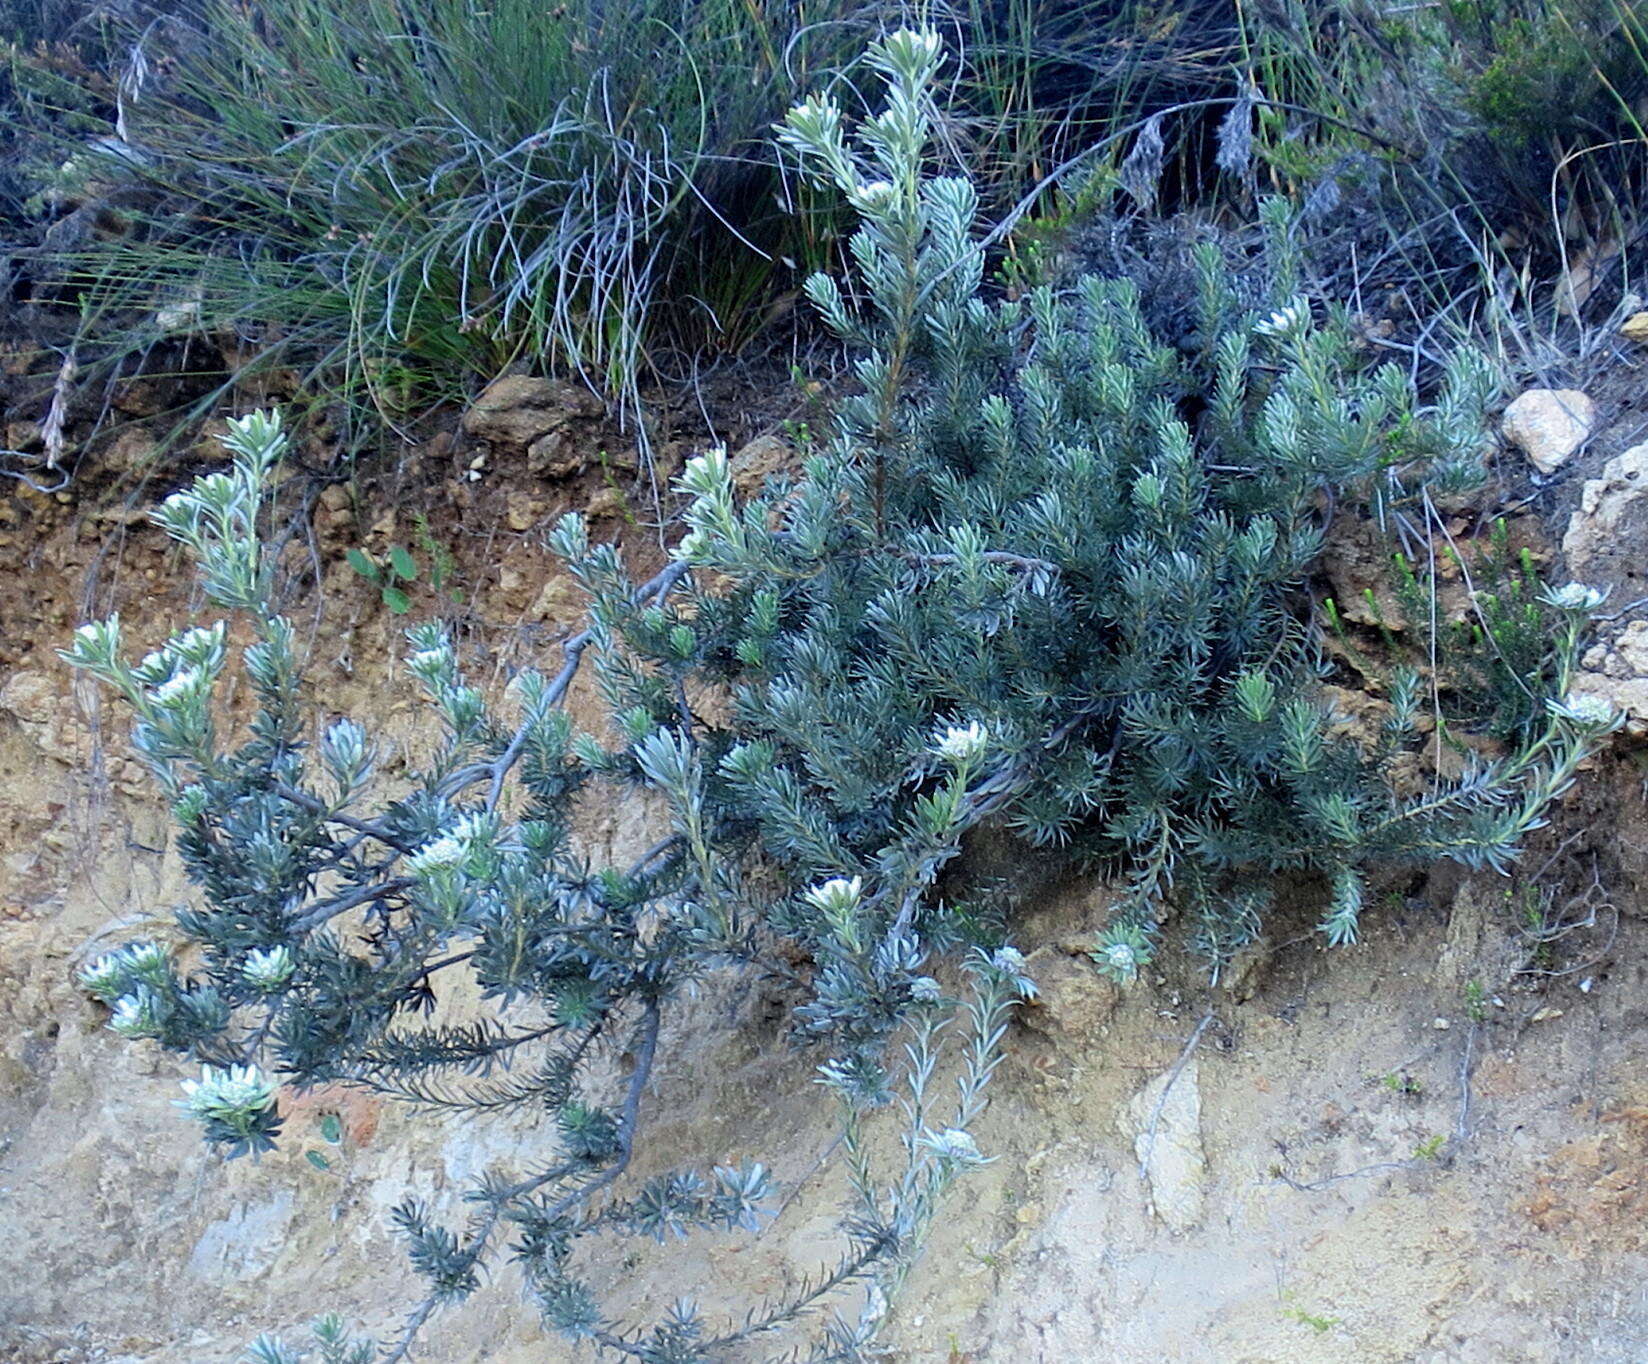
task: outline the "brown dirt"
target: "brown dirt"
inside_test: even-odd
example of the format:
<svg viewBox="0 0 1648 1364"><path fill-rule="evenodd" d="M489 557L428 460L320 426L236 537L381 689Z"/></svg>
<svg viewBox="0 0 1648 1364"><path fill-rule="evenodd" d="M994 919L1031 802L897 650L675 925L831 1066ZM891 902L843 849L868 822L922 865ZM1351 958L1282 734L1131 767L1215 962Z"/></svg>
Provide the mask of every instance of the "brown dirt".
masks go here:
<svg viewBox="0 0 1648 1364"><path fill-rule="evenodd" d="M1020 931L1044 995L1017 1025L979 1140L998 1160L960 1185L891 1315L887 1359L937 1364L1088 1360L1303 1364L1349 1361L1633 1361L1647 1357L1648 1095L1638 1049L1648 1006L1645 812L1640 774L1628 756L1601 765L1529 859L1590 914L1538 957L1519 927L1520 885L1441 872L1393 892L1360 947L1327 954L1316 945L1305 900L1226 988L1211 989L1185 960L1124 992L1102 981L1079 954L1104 916L1103 885L1047 878L1003 851L983 850L1029 906ZM520 1166L544 1149L534 1119L448 1126L361 1098L320 1092L294 1103L284 1150L258 1164L209 1161L170 1106L181 1070L171 1058L119 1042L71 979L78 963L187 894L156 803L121 752L121 720L68 678L51 653L80 617L87 576L118 532L94 597L119 606L139 645L190 613L174 554L145 526L15 491L0 591L0 1137L0 1358L19 1361L229 1361L261 1329L291 1329L329 1307L385 1331L416 1290L387 1231L387 1210L410 1191L448 1204L485 1165ZM843 1190L828 1104L782 1036L782 1010L732 982L715 982L671 1016L637 1178L671 1166L680 1154L768 1160L786 1192L784 1214L759 1236L616 1244L598 1254L594 1273L625 1317L653 1317L683 1292L730 1311L833 1256ZM538 537L555 513L607 483L524 490L507 468L470 482L464 452L434 444L406 464L405 497L320 501L311 518L321 585L293 602L310 631L325 708L358 714L410 745L417 713L411 689L384 669L402 626L339 560L349 543L379 547L424 509L458 556L465 603L447 605L494 684L518 661L542 657L572 621L550 565ZM1205 1017L1192 1061L1201 1121L1182 1137L1202 1153L1197 1225L1174 1233L1155 1216L1122 1115L1141 1088L1176 1065ZM435 1321L426 1361L586 1359L544 1338L504 1267L471 1305ZM585 812L591 843L619 848L650 844L654 812L633 804ZM615 510L600 528L628 537L642 560L656 542ZM332 1110L344 1117L344 1142L325 1147L318 1124ZM574 716L597 723L587 694Z"/></svg>

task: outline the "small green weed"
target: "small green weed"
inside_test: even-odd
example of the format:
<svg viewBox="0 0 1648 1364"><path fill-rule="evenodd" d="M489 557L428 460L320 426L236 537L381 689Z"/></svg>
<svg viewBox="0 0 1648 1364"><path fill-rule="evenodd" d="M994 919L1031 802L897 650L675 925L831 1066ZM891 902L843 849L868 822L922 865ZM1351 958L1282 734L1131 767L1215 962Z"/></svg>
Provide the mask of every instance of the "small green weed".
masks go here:
<svg viewBox="0 0 1648 1364"><path fill-rule="evenodd" d="M1543 582L1528 548L1513 548L1506 521L1496 518L1485 540L1463 549L1448 541L1442 547L1442 555L1469 593L1467 613L1460 620L1435 625L1438 681L1460 699L1462 712L1494 737L1506 741L1527 736L1543 721L1543 701L1550 693L1548 638L1559 609L1549 604ZM1394 560L1396 593L1410 625L1422 629L1437 619L1440 567L1418 567L1410 557L1399 553Z"/></svg>
<svg viewBox="0 0 1648 1364"><path fill-rule="evenodd" d="M1390 1093L1412 1098L1421 1097L1425 1092L1422 1082L1410 1075L1405 1071L1390 1071L1376 1078L1378 1085Z"/></svg>
<svg viewBox="0 0 1648 1364"><path fill-rule="evenodd" d="M1445 1145L1446 1139L1445 1134L1437 1133L1418 1143L1413 1149L1412 1158L1417 1161L1429 1161L1437 1158Z"/></svg>
<svg viewBox="0 0 1648 1364"><path fill-rule="evenodd" d="M1339 1317L1316 1314L1296 1305L1288 1305L1280 1309L1281 1317L1308 1327L1318 1334L1327 1334L1342 1323ZM1290 1299L1292 1294L1284 1294L1284 1300Z"/></svg>
<svg viewBox="0 0 1648 1364"><path fill-rule="evenodd" d="M1522 970L1540 973L1549 971L1555 964L1555 942L1558 934L1552 931L1546 897L1531 882L1505 891L1506 903L1517 926L1523 945L1524 962Z"/></svg>
<svg viewBox="0 0 1648 1364"><path fill-rule="evenodd" d="M340 1115L334 1112L328 1112L321 1115L317 1126L320 1137L328 1145L335 1147L341 1146L343 1141L343 1129ZM314 1169L323 1173L330 1173L334 1168L332 1158L320 1150L310 1147L303 1152L307 1161Z"/></svg>
<svg viewBox="0 0 1648 1364"><path fill-rule="evenodd" d="M426 514L419 512L414 519L414 532L419 549L427 556L430 567L430 585L438 595L443 594L455 605L461 605L464 600L463 590L450 586L457 570L457 563L450 549L433 535Z"/></svg>
<svg viewBox="0 0 1648 1364"><path fill-rule="evenodd" d="M346 561L357 574L379 589L382 602L393 614L404 615L411 609L410 587L424 572L418 556L404 545L396 544L380 559L358 546L347 550ZM464 598L462 590L450 585L456 570L456 562L450 550L432 535L426 516L419 514L415 521L414 532L417 546L428 565L428 582L433 592L454 604L461 604Z"/></svg>
<svg viewBox="0 0 1648 1364"><path fill-rule="evenodd" d="M396 544L382 561L358 547L351 548L346 555L350 567L359 575L378 588L384 605L393 613L399 615L407 613L412 604L404 584L410 584L418 575L418 567L411 553L402 546Z"/></svg>

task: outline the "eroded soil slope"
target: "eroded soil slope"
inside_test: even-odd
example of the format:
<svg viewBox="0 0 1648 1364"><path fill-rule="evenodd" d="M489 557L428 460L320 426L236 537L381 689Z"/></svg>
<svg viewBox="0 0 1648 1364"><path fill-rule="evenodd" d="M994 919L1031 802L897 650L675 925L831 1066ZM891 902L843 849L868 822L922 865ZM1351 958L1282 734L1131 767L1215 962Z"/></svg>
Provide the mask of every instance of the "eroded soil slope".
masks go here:
<svg viewBox="0 0 1648 1364"><path fill-rule="evenodd" d="M976 851L1020 885L1031 908L1019 935L1043 994L1015 1026L980 1142L999 1159L960 1186L885 1332L888 1359L956 1364L1016 1361L1629 1361L1648 1357L1648 1090L1640 1055L1648 1004L1648 809L1629 749L1602 761L1529 856L1527 881L1438 874L1392 890L1361 946L1328 954L1315 944L1309 895L1224 985L1214 989L1185 961L1123 993L1101 980L1080 954L1106 911L1103 885L1052 881L1005 849ZM140 644L191 611L175 555L135 517L24 497L0 548L0 618L0 1228L0 1357L21 1361L230 1361L257 1331L290 1328L331 1307L386 1333L416 1289L388 1232L387 1211L410 1191L448 1203L486 1166L518 1167L548 1149L534 1116L452 1127L354 1096L322 1092L291 1103L284 1150L258 1164L210 1161L171 1104L182 1071L170 1058L120 1042L71 977L76 965L187 895L158 804L121 753L123 721L68 677L51 653L93 599L118 606ZM596 1270L616 1310L641 1321L686 1293L731 1312L833 1256L843 1189L828 1106L784 1032L788 998L715 983L670 1019L637 1179L679 1161L768 1160L786 1192L782 1214L759 1235L616 1244ZM576 619L576 603L537 539L560 505L613 486L601 473L579 488L468 479L470 455L440 445L398 514L328 492L309 509L321 585L291 606L309 633L318 701L416 743L414 690L385 666L401 625L341 560L345 548L407 538L419 507L453 551L463 604L426 594L415 606L452 614L494 686L521 660L544 657ZM543 1336L504 1266L470 1307L437 1319L421 1359L507 1363L584 1357ZM649 845L657 815L640 805L584 812L593 850ZM640 564L657 549L609 495L603 527L633 540ZM342 1141L323 1140L326 1114L340 1115ZM587 694L576 717L599 723Z"/></svg>

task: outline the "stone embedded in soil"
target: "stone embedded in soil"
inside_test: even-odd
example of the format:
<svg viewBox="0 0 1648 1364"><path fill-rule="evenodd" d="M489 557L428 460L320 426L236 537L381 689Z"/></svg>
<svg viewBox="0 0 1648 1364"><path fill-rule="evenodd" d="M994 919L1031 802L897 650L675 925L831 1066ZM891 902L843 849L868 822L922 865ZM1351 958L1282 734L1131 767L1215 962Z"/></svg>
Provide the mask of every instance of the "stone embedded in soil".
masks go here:
<svg viewBox="0 0 1648 1364"><path fill-rule="evenodd" d="M27 724L48 725L55 718L57 701L62 692L62 687L55 679L40 671L24 670L12 674L0 688L0 711L11 715Z"/></svg>
<svg viewBox="0 0 1648 1364"><path fill-rule="evenodd" d="M129 416L143 417L156 415L165 410L171 400L171 394L176 386L175 380L166 377L156 378L136 378L117 385L110 403L115 409Z"/></svg>
<svg viewBox="0 0 1648 1364"><path fill-rule="evenodd" d="M557 480L568 477L583 468L587 462L585 447L568 431L558 427L532 441L527 450L527 472L535 477Z"/></svg>
<svg viewBox="0 0 1648 1364"><path fill-rule="evenodd" d="M545 582L529 612L533 618L555 624L569 625L581 618L585 604L581 591L569 575L559 574Z"/></svg>
<svg viewBox="0 0 1648 1364"><path fill-rule="evenodd" d="M596 490L587 501L585 512L586 518L593 523L605 519L623 516L627 509L627 502L621 491L612 487L603 487Z"/></svg>
<svg viewBox="0 0 1648 1364"><path fill-rule="evenodd" d="M1437 954L1434 977L1438 987L1456 997L1481 970L1482 945L1486 928L1497 906L1482 882L1473 879L1465 882L1456 893L1450 906L1446 938Z"/></svg>
<svg viewBox="0 0 1648 1364"><path fill-rule="evenodd" d="M1181 1233L1194 1229L1203 1218L1208 1174L1201 1132L1201 1102L1197 1061L1193 1058L1175 1075L1171 1069L1145 1085L1118 1116L1118 1128L1133 1141L1136 1156L1144 1170L1149 1187L1151 1209L1169 1229Z"/></svg>
<svg viewBox="0 0 1648 1364"><path fill-rule="evenodd" d="M1574 679L1572 691L1604 700L1626 716L1626 732L1636 738L1648 733L1648 620L1637 619L1630 622L1614 638L1596 644L1581 658L1582 669Z"/></svg>
<svg viewBox="0 0 1648 1364"><path fill-rule="evenodd" d="M1572 514L1561 546L1571 574L1578 580L1599 588L1611 588L1621 604L1644 594L1645 570L1641 546L1648 541L1648 441L1629 448L1605 464L1599 477L1585 482L1579 506Z"/></svg>
<svg viewBox="0 0 1648 1364"><path fill-rule="evenodd" d="M576 384L526 376L512 375L497 379L482 392L461 420L464 432L472 437L498 446L526 449L544 437L578 420L589 420L601 416L604 410L599 398Z"/></svg>
<svg viewBox="0 0 1648 1364"><path fill-rule="evenodd" d="M1571 389L1532 389L1522 394L1507 407L1502 419L1502 433L1511 444L1521 450L1540 472L1548 474L1562 466L1590 436L1596 420L1596 406L1585 393Z"/></svg>
<svg viewBox="0 0 1648 1364"><path fill-rule="evenodd" d="M1027 1028L1049 1037L1061 1037L1080 1046L1091 1046L1114 1015L1121 998L1121 988L1100 973L1085 955L1078 957L1056 947L1037 948L1028 959L1028 973L1037 984L1037 996L1021 1009L1018 1020Z"/></svg>
<svg viewBox="0 0 1648 1364"><path fill-rule="evenodd" d="M9 448L18 451L38 450L42 443L41 427L39 422L27 419L8 422L4 430L4 438Z"/></svg>
<svg viewBox="0 0 1648 1364"><path fill-rule="evenodd" d="M112 471L129 472L139 470L153 463L158 449L158 444L154 436L140 427L128 427L117 434L104 448L99 462L104 468Z"/></svg>
<svg viewBox="0 0 1648 1364"><path fill-rule="evenodd" d="M547 513L547 505L542 500L511 492L506 498L506 522L512 531L527 532L544 519Z"/></svg>
<svg viewBox="0 0 1648 1364"><path fill-rule="evenodd" d="M1620 328L1620 334L1626 339L1641 344L1648 344L1648 311L1638 311L1627 318Z"/></svg>
<svg viewBox="0 0 1648 1364"><path fill-rule="evenodd" d="M769 477L796 462L796 451L786 442L775 435L763 435L752 439L730 457L729 468L737 491L744 496L751 496L758 492Z"/></svg>
<svg viewBox="0 0 1648 1364"><path fill-rule="evenodd" d="M1268 937L1259 937L1243 945L1232 957L1226 968L1221 972L1218 983L1229 992L1237 1003L1244 1003L1261 990L1265 975L1274 955L1274 944Z"/></svg>

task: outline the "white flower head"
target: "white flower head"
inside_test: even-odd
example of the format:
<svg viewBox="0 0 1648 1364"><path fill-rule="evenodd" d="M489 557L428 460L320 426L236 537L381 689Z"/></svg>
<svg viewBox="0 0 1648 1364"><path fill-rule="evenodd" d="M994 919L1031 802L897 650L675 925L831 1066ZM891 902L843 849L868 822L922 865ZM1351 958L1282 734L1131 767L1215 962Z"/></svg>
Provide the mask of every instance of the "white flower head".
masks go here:
<svg viewBox="0 0 1648 1364"><path fill-rule="evenodd" d="M725 445L719 445L690 458L686 463L680 478L682 488L697 497L712 496L721 490L727 482L729 467Z"/></svg>
<svg viewBox="0 0 1648 1364"><path fill-rule="evenodd" d="M976 720L964 726L948 726L939 733L935 740L935 752L940 756L956 764L971 763L983 757L988 748L989 736L987 728Z"/></svg>
<svg viewBox="0 0 1648 1364"><path fill-rule="evenodd" d="M455 870L462 865L468 854L465 844L451 835L445 835L427 844L409 857L407 863L408 868L415 876L428 877L443 871Z"/></svg>
<svg viewBox="0 0 1648 1364"><path fill-rule="evenodd" d="M1577 612L1591 612L1601 605L1607 595L1605 591L1580 582L1570 582L1558 588L1547 588L1543 595L1545 601L1559 609Z"/></svg>
<svg viewBox="0 0 1648 1364"><path fill-rule="evenodd" d="M1024 972L1028 964L1022 952L1011 946L1002 946L991 956L992 964L1000 971L1016 974Z"/></svg>
<svg viewBox="0 0 1648 1364"><path fill-rule="evenodd" d="M123 996L115 1003L108 1027L125 1038L134 1040L158 1036L163 1029L158 996L147 987L141 986L133 993Z"/></svg>
<svg viewBox="0 0 1648 1364"><path fill-rule="evenodd" d="M940 35L935 29L926 28L917 30L909 31L912 47L930 60L938 57L942 51L942 40Z"/></svg>
<svg viewBox="0 0 1648 1364"><path fill-rule="evenodd" d="M165 676L170 670L171 661L167 652L163 650L155 650L145 655L134 671L140 676L146 679L152 679Z"/></svg>
<svg viewBox="0 0 1648 1364"><path fill-rule="evenodd" d="M682 537L672 552L674 559L688 564L700 562L710 546L710 538L705 531L695 528Z"/></svg>
<svg viewBox="0 0 1648 1364"><path fill-rule="evenodd" d="M849 878L835 878L808 889L803 895L806 900L822 912L833 917L840 917L850 913L857 908L862 897L862 877L856 876Z"/></svg>
<svg viewBox="0 0 1648 1364"><path fill-rule="evenodd" d="M940 1159L964 1165L979 1165L985 1163L985 1159L971 1134L964 1129L951 1127L936 1133L928 1132L924 1136L921 1143Z"/></svg>
<svg viewBox="0 0 1648 1364"><path fill-rule="evenodd" d="M120 995L130 971L129 960L124 952L116 951L102 956L81 970L78 977L81 984L87 991L107 1001Z"/></svg>
<svg viewBox="0 0 1648 1364"><path fill-rule="evenodd" d="M443 646L435 648L418 650L409 656L407 662L408 669L421 680L429 683L445 672L451 661L451 651Z"/></svg>
<svg viewBox="0 0 1648 1364"><path fill-rule="evenodd" d="M850 196L855 206L864 211L876 211L891 204L895 196L894 186L886 179L855 185Z"/></svg>
<svg viewBox="0 0 1648 1364"><path fill-rule="evenodd" d="M203 678L203 672L198 667L185 667L174 673L170 679L152 690L151 699L159 706L168 707L195 694L200 688Z"/></svg>
<svg viewBox="0 0 1648 1364"><path fill-rule="evenodd" d="M61 655L78 666L106 667L112 664L119 650L119 615L112 615L103 621L83 624L74 631L70 648Z"/></svg>
<svg viewBox="0 0 1648 1364"><path fill-rule="evenodd" d="M498 835L498 821L496 815L483 811L471 811L460 817L452 827L452 836L469 849L478 845L490 846Z"/></svg>
<svg viewBox="0 0 1648 1364"><path fill-rule="evenodd" d="M170 955L165 946L152 940L146 940L129 944L122 950L132 974L156 984L166 979L170 972Z"/></svg>
<svg viewBox="0 0 1648 1364"><path fill-rule="evenodd" d="M1028 971L1028 963L1022 952L1012 946L1004 946L988 954L979 953L987 970L985 974L994 976L999 984L1009 985L1020 1001L1033 1001L1039 997L1039 991L1035 981Z"/></svg>
<svg viewBox="0 0 1648 1364"><path fill-rule="evenodd" d="M1285 337L1303 329L1309 323L1311 315L1309 301L1300 295L1255 323L1254 330L1257 335L1276 337Z"/></svg>
<svg viewBox="0 0 1648 1364"><path fill-rule="evenodd" d="M296 970L296 959L285 945L277 945L269 949L255 950L249 953L242 967L242 974L247 983L264 992L273 992L288 981Z"/></svg>
<svg viewBox="0 0 1648 1364"><path fill-rule="evenodd" d="M1603 697L1581 693L1570 693L1559 702L1554 700L1547 701L1547 710L1554 716L1586 729L1604 730L1612 727L1618 721L1618 713L1614 706Z"/></svg>
<svg viewBox="0 0 1648 1364"><path fill-rule="evenodd" d="M838 146L841 134L842 115L840 107L829 98L812 95L790 109L780 135L792 145L798 145L816 153L826 153Z"/></svg>
<svg viewBox="0 0 1648 1364"><path fill-rule="evenodd" d="M901 70L918 69L935 64L942 53L943 42L937 31L931 28L912 29L907 27L896 31L887 37L882 44L892 65Z"/></svg>
<svg viewBox="0 0 1648 1364"><path fill-rule="evenodd" d="M220 655L226 639L226 624L220 620L211 626L196 626L182 633L169 643L168 650L178 656L194 662L207 662Z"/></svg>
<svg viewBox="0 0 1648 1364"><path fill-rule="evenodd" d="M281 438L282 416L278 407L253 411L228 422L230 433L229 442L257 446L267 444Z"/></svg>
<svg viewBox="0 0 1648 1364"><path fill-rule="evenodd" d="M214 1120L235 1124L266 1110L273 1104L277 1086L266 1078L256 1065L234 1066L224 1069L205 1065L200 1081L186 1080L180 1084L187 1096L176 1104L202 1122Z"/></svg>
<svg viewBox="0 0 1648 1364"><path fill-rule="evenodd" d="M1128 942L1116 941L1103 948L1103 956L1106 965L1116 972L1129 975L1136 973L1139 963L1137 950Z"/></svg>

